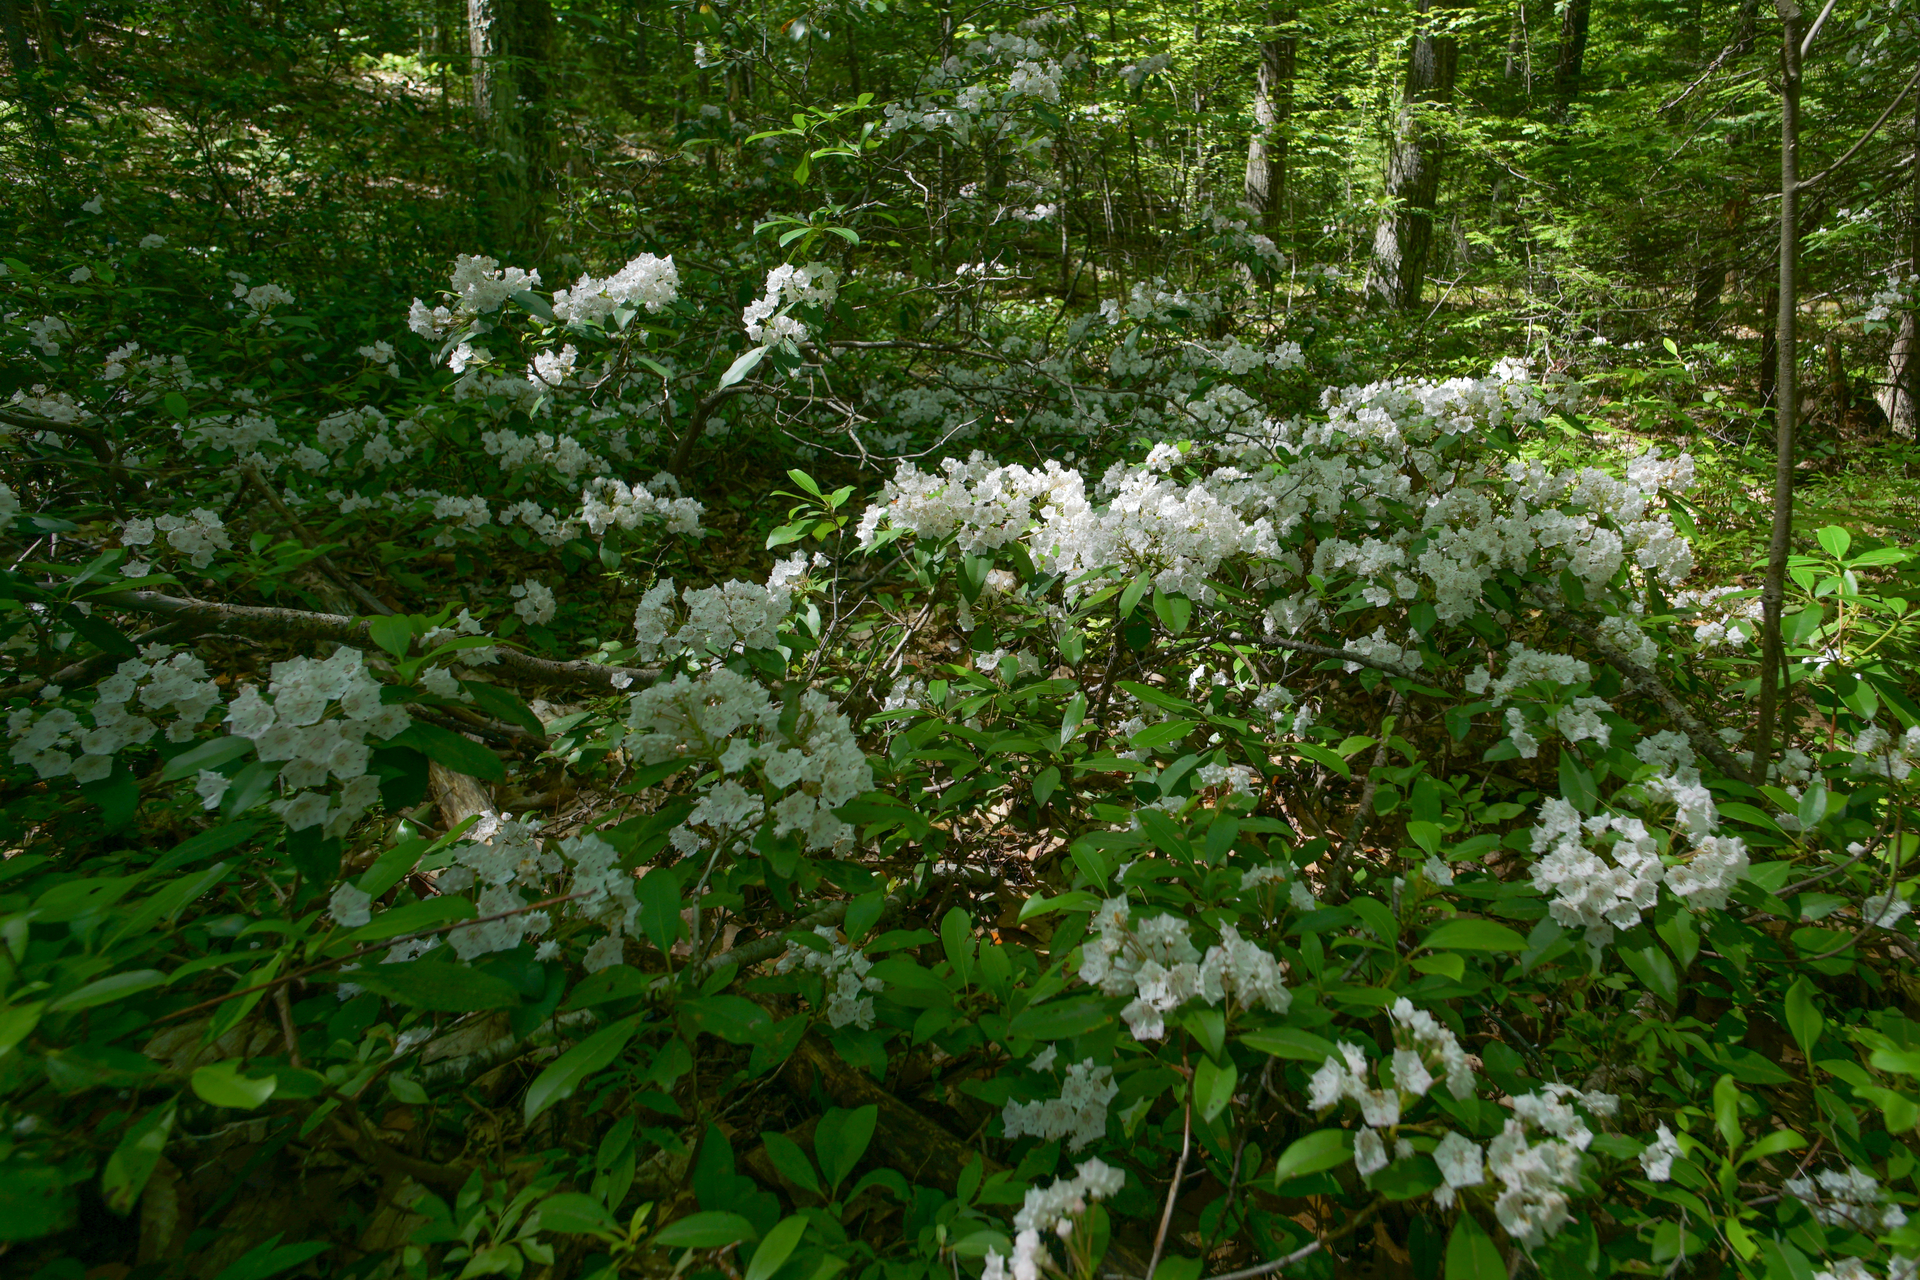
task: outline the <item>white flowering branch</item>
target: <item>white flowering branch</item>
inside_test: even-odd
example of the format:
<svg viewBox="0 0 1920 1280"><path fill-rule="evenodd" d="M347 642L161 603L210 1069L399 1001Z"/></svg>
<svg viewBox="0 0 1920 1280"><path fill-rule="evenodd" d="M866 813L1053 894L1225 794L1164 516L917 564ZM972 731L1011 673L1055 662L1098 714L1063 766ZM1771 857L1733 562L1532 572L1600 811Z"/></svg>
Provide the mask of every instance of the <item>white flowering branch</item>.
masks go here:
<svg viewBox="0 0 1920 1280"><path fill-rule="evenodd" d="M1728 778L1747 779L1751 772L1739 763L1675 693L1653 671L1634 660L1604 638L1595 626L1536 589L1534 599L1603 660L1613 667L1632 684L1654 698L1686 735L1698 753L1714 763Z"/></svg>

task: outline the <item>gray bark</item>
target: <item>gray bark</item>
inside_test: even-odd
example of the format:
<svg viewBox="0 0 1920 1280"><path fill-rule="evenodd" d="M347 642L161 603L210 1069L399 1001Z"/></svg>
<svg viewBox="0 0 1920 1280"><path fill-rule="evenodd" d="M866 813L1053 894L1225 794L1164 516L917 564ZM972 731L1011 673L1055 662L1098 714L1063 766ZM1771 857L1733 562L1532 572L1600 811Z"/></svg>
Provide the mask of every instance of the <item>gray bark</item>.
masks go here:
<svg viewBox="0 0 1920 1280"><path fill-rule="evenodd" d="M1401 107L1387 169L1385 193L1389 208L1376 229L1368 291L1402 311L1419 307L1433 239L1433 219L1444 159L1444 133L1436 116L1452 101L1459 52L1446 20L1451 17L1448 0L1415 0L1416 29L1410 44Z"/></svg>
<svg viewBox="0 0 1920 1280"><path fill-rule="evenodd" d="M1797 427L1797 316L1798 198L1797 147L1799 134L1800 60L1800 13L1795 0L1774 0L1782 21L1781 107L1781 147L1778 310L1776 330L1776 462L1768 566L1762 590L1762 653L1758 716L1753 755L1753 778L1764 782L1773 756L1780 680L1784 665L1782 622L1786 570L1791 545L1795 438Z"/></svg>
<svg viewBox="0 0 1920 1280"><path fill-rule="evenodd" d="M485 239L496 253L539 254L544 242L543 214L551 187L554 145L548 80L554 20L548 0L468 0L468 22L472 70L473 114L484 148L476 189L477 210Z"/></svg>
<svg viewBox="0 0 1920 1280"><path fill-rule="evenodd" d="M1291 25L1298 15L1295 3L1277 6L1269 15L1271 28L1260 44L1260 61L1253 107L1254 129L1249 145L1245 177L1245 201L1259 215L1262 228L1272 230L1281 220L1288 178L1288 131L1292 110L1297 40Z"/></svg>
<svg viewBox="0 0 1920 1280"><path fill-rule="evenodd" d="M1910 306L1904 312L1890 351L1885 383L1877 397L1894 435L1913 440L1920 431L1920 332L1920 306ZM1916 105L1912 125L1910 170L1911 200L1908 219L1907 261L1901 276L1920 275L1920 105Z"/></svg>
<svg viewBox="0 0 1920 1280"><path fill-rule="evenodd" d="M1579 91L1584 71L1584 60L1588 43L1591 0L1565 0L1555 67L1554 89L1555 97L1554 114L1556 119L1563 119Z"/></svg>

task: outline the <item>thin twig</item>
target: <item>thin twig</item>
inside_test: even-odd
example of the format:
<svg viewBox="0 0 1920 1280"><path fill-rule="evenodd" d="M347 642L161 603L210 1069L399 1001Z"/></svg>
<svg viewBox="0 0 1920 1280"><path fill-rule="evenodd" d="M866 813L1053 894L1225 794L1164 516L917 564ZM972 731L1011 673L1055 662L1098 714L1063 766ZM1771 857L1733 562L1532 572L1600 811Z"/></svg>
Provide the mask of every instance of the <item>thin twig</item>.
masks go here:
<svg viewBox="0 0 1920 1280"><path fill-rule="evenodd" d="M1184 1179L1184 1173L1190 1155L1192 1130L1193 1077L1188 1073L1184 1111L1182 1148L1169 1189L1144 1280L1152 1280L1161 1258L1178 1194Z"/></svg>

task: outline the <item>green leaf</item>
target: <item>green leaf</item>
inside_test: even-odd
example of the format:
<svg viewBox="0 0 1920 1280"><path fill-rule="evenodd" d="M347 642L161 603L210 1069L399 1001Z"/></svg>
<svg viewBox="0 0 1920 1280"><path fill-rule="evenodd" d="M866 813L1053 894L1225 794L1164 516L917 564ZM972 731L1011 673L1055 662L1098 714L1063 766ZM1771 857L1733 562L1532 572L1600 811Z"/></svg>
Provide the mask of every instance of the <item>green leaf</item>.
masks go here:
<svg viewBox="0 0 1920 1280"><path fill-rule="evenodd" d="M768 346L762 345L750 349L734 360L722 375L718 384L718 388L725 388L741 381L751 373L765 358L769 350Z"/></svg>
<svg viewBox="0 0 1920 1280"><path fill-rule="evenodd" d="M4 1058L7 1053L33 1031L45 1006L43 1001L10 1006L0 1010L0 1058Z"/></svg>
<svg viewBox="0 0 1920 1280"><path fill-rule="evenodd" d="M476 969L438 961L416 961L385 964L370 964L341 976L365 989L410 1007L441 1012L473 1012L490 1009L511 1009L522 1003L519 993L507 980Z"/></svg>
<svg viewBox="0 0 1920 1280"><path fill-rule="evenodd" d="M1237 1069L1230 1060L1220 1065L1209 1057L1202 1056L1195 1066L1193 1080L1193 1097L1203 1120L1210 1125L1230 1104L1238 1080Z"/></svg>
<svg viewBox="0 0 1920 1280"><path fill-rule="evenodd" d="M124 1217L130 1212L139 1199L164 1150L177 1114L177 1103L172 1099L154 1108L129 1128L106 1162L101 1184L103 1198L111 1211Z"/></svg>
<svg viewBox="0 0 1920 1280"><path fill-rule="evenodd" d="M819 1194L819 1180L811 1162L797 1143L777 1132L766 1132L761 1135L769 1158L778 1172L796 1185L811 1193Z"/></svg>
<svg viewBox="0 0 1920 1280"><path fill-rule="evenodd" d="M1240 1043L1250 1048L1275 1056L1298 1061L1322 1062L1327 1058L1338 1054L1334 1043L1310 1032L1288 1027L1250 1032L1238 1037Z"/></svg>
<svg viewBox="0 0 1920 1280"><path fill-rule="evenodd" d="M651 985L651 979L639 970L625 964L615 964L588 976L572 989L564 1008L569 1011L639 996L645 993Z"/></svg>
<svg viewBox="0 0 1920 1280"><path fill-rule="evenodd" d="M1457 918L1437 926L1419 945L1423 949L1439 950L1519 952L1526 948L1526 939L1515 930L1490 920L1475 918Z"/></svg>
<svg viewBox="0 0 1920 1280"><path fill-rule="evenodd" d="M1119 602L1119 613L1123 619L1131 617L1140 600L1152 585L1151 578L1143 574L1132 581L1122 592Z"/></svg>
<svg viewBox="0 0 1920 1280"><path fill-rule="evenodd" d="M585 1079L608 1066L619 1056L640 1026L640 1018L636 1015L600 1029L550 1063L530 1085L524 1102L523 1119L529 1123L549 1106L571 1096Z"/></svg>
<svg viewBox="0 0 1920 1280"><path fill-rule="evenodd" d="M503 781L506 775L503 764L491 750L457 733L424 721L414 721L402 732L389 741L388 745L410 746L448 769L484 781Z"/></svg>
<svg viewBox="0 0 1920 1280"><path fill-rule="evenodd" d="M1079 997L1028 1006L1012 1017L1008 1032L1009 1037L1039 1040L1058 1040L1088 1033L1109 1023L1112 1017L1105 1000L1095 997Z"/></svg>
<svg viewBox="0 0 1920 1280"><path fill-rule="evenodd" d="M665 952L677 938L682 928L680 885L678 878L666 867L654 867L635 885L635 893L640 907L639 922L647 938L657 948Z"/></svg>
<svg viewBox="0 0 1920 1280"><path fill-rule="evenodd" d="M47 1012L67 1012L88 1009L136 994L165 983L166 975L159 970L143 969L114 974L89 983L75 991L54 1000L47 1006Z"/></svg>
<svg viewBox="0 0 1920 1280"><path fill-rule="evenodd" d="M619 1227L604 1205L592 1196L576 1192L556 1194L541 1202L537 1209L539 1230L580 1235L612 1236L619 1234Z"/></svg>
<svg viewBox="0 0 1920 1280"><path fill-rule="evenodd" d="M821 1118L816 1128L814 1143L815 1155L830 1187L837 1189L851 1173L871 1142L877 1122L878 1107L872 1104L851 1110L831 1108Z"/></svg>
<svg viewBox="0 0 1920 1280"><path fill-rule="evenodd" d="M273 1095L277 1083L274 1077L252 1078L242 1075L240 1060L231 1060L201 1067L192 1073L190 1080L192 1091L204 1101L218 1107L253 1110L262 1105Z"/></svg>
<svg viewBox="0 0 1920 1280"><path fill-rule="evenodd" d="M662 1228L653 1238L652 1244L661 1247L716 1248L755 1238L756 1232L747 1219L736 1213L720 1211L707 1211L686 1216Z"/></svg>
<svg viewBox="0 0 1920 1280"><path fill-rule="evenodd" d="M280 1246L281 1234L277 1233L258 1246L244 1254L220 1273L216 1280L267 1280L303 1263L332 1247L328 1242L318 1241Z"/></svg>
<svg viewBox="0 0 1920 1280"><path fill-rule="evenodd" d="M22 1241L46 1236L70 1227L76 1218L77 1206L59 1167L53 1165L12 1163L0 1166L0 1241Z"/></svg>
<svg viewBox="0 0 1920 1280"><path fill-rule="evenodd" d="M372 616L367 621L369 638L382 649L396 657L404 660L411 645L414 629L413 620L404 614Z"/></svg>
<svg viewBox="0 0 1920 1280"><path fill-rule="evenodd" d="M1851 544L1851 534L1846 528L1838 526L1826 526L1817 531L1816 536L1820 546L1830 555L1837 559L1844 559Z"/></svg>
<svg viewBox="0 0 1920 1280"><path fill-rule="evenodd" d="M1598 791L1593 776L1571 751L1563 748L1560 754L1559 769L1559 779L1562 796L1580 812L1590 814L1598 807Z"/></svg>
<svg viewBox="0 0 1920 1280"><path fill-rule="evenodd" d="M1787 992L1785 1000L1785 1014L1788 1027L1804 1056L1812 1061L1812 1047L1819 1039L1824 1027L1824 1018L1815 1001L1814 990L1809 980L1803 975L1794 982Z"/></svg>
<svg viewBox="0 0 1920 1280"><path fill-rule="evenodd" d="M535 737L545 737L545 729L541 721L521 698L501 686L480 681L463 681L460 687L473 698L476 705L497 719L522 728Z"/></svg>
<svg viewBox="0 0 1920 1280"><path fill-rule="evenodd" d="M1739 1147L1742 1134L1738 1085L1733 1076L1729 1074L1720 1076L1713 1089L1713 1109L1716 1126L1724 1142L1730 1151Z"/></svg>
<svg viewBox="0 0 1920 1280"><path fill-rule="evenodd" d="M1508 1268L1497 1247L1470 1212L1462 1212L1449 1239L1445 1256L1444 1280L1508 1280Z"/></svg>
<svg viewBox="0 0 1920 1280"><path fill-rule="evenodd" d="M1191 619L1193 603L1183 595L1167 596L1157 587L1153 590L1152 607L1156 616L1170 634L1179 635L1184 633Z"/></svg>
<svg viewBox="0 0 1920 1280"><path fill-rule="evenodd" d="M1619 951L1620 958L1645 986L1670 1007L1677 1007L1678 987L1677 976L1671 961L1665 952L1657 946L1650 945L1637 950L1624 948Z"/></svg>
<svg viewBox="0 0 1920 1280"><path fill-rule="evenodd" d="M1130 741L1135 748L1143 749L1161 746L1181 741L1200 726L1198 722L1186 719L1175 719L1147 726L1131 736Z"/></svg>
<svg viewBox="0 0 1920 1280"><path fill-rule="evenodd" d="M808 1225L808 1219L799 1215L792 1215L779 1222L757 1246L747 1268L745 1280L769 1280L789 1258L799 1243Z"/></svg>
<svg viewBox="0 0 1920 1280"><path fill-rule="evenodd" d="M1284 749L1295 756L1313 761L1344 778L1351 778L1351 767L1346 759L1334 751L1324 746L1306 743L1288 743Z"/></svg>
<svg viewBox="0 0 1920 1280"><path fill-rule="evenodd" d="M477 910L471 902L460 896L445 894L387 910L366 925L355 929L334 940L332 946L355 946L417 932L477 917Z"/></svg>
<svg viewBox="0 0 1920 1280"><path fill-rule="evenodd" d="M1276 1188L1292 1179L1338 1167L1352 1158L1353 1132L1343 1129L1324 1129L1305 1136L1292 1143L1279 1157L1271 1175L1272 1183Z"/></svg>
<svg viewBox="0 0 1920 1280"><path fill-rule="evenodd" d="M972 921L964 909L954 906L943 918L940 931L944 953L963 984L970 984L975 949L972 937Z"/></svg>
<svg viewBox="0 0 1920 1280"><path fill-rule="evenodd" d="M762 1007L741 997L722 994L706 996L682 1001L678 1009L683 1023L692 1030L710 1034L734 1044L751 1045L766 1034L772 1020Z"/></svg>
<svg viewBox="0 0 1920 1280"><path fill-rule="evenodd" d="M169 760L161 771L161 781L173 781L196 775L202 770L217 770L220 766L249 755L254 751L254 744L248 739L236 736L226 736L204 742Z"/></svg>

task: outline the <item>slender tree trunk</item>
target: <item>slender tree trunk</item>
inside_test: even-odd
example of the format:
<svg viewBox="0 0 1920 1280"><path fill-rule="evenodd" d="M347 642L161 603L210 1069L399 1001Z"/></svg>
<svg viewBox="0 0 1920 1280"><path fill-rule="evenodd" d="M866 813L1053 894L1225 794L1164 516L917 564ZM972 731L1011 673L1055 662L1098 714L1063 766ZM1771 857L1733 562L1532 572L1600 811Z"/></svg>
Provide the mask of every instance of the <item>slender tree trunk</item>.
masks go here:
<svg viewBox="0 0 1920 1280"><path fill-rule="evenodd" d="M1253 107L1254 129L1249 145L1245 179L1246 202L1260 216L1261 227L1270 231L1281 222L1288 177L1288 130L1292 113L1297 39L1291 24L1297 19L1298 4L1277 5L1269 14L1270 28L1260 45L1260 61Z"/></svg>
<svg viewBox="0 0 1920 1280"><path fill-rule="evenodd" d="M1762 658L1757 729L1754 742L1753 776L1764 782L1773 756L1780 681L1784 665L1782 622L1786 568L1791 544L1797 395L1797 154L1800 83L1800 14L1795 0L1774 0L1782 21L1781 110L1781 193L1777 337L1776 410L1776 465L1768 564L1762 595Z"/></svg>
<svg viewBox="0 0 1920 1280"><path fill-rule="evenodd" d="M1911 440L1920 430L1920 334L1915 331L1920 322L1920 301L1904 310L1890 353L1885 386L1878 397L1894 435ZM1907 263L1898 273L1904 280L1920 276L1920 105L1916 105L1913 119L1910 161L1911 202L1908 219Z"/></svg>
<svg viewBox="0 0 1920 1280"><path fill-rule="evenodd" d="M1584 60L1588 42L1591 0L1564 0L1554 78L1554 119L1564 120L1572 102L1579 92L1584 69Z"/></svg>
<svg viewBox="0 0 1920 1280"><path fill-rule="evenodd" d="M477 190L480 219L488 243L497 253L540 253L544 247L543 215L551 189L554 148L550 85L553 20L549 0L468 0L474 116L484 147Z"/></svg>
<svg viewBox="0 0 1920 1280"><path fill-rule="evenodd" d="M1443 165L1445 138L1436 115L1452 100L1457 64L1457 44L1446 23L1450 15L1448 0L1415 0L1416 28L1410 44L1402 102L1387 170L1385 195L1389 209L1376 228L1369 291L1402 311L1419 307L1433 239L1433 218Z"/></svg>
<svg viewBox="0 0 1920 1280"><path fill-rule="evenodd" d="M28 37L17 0L0 0L0 35L4 36L18 88L20 104L41 146L51 155L56 132L45 86L41 81L39 63Z"/></svg>

